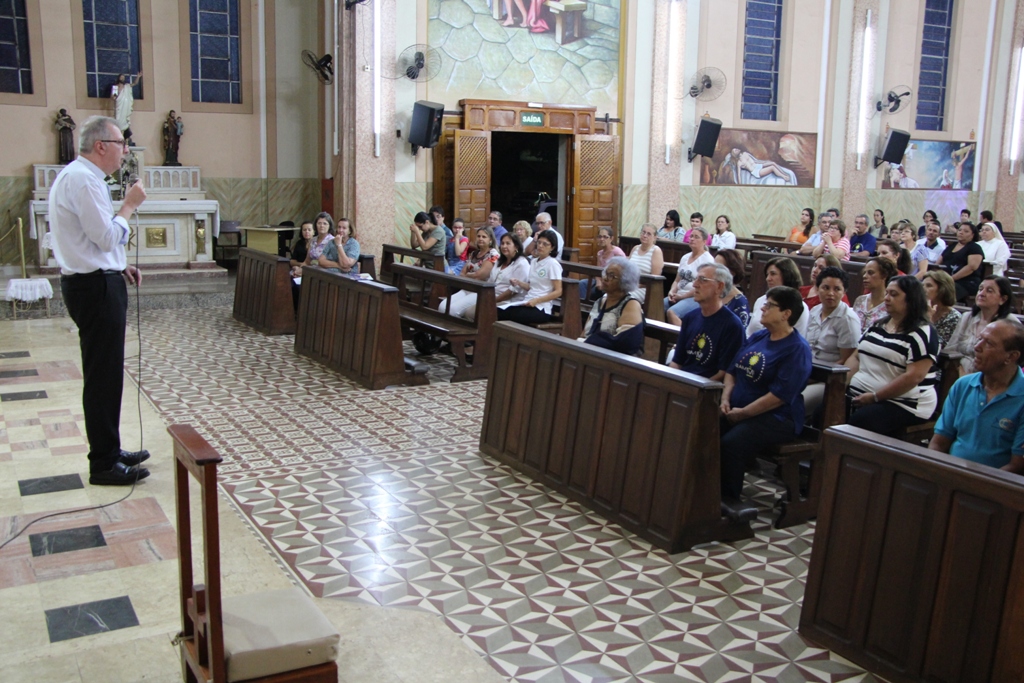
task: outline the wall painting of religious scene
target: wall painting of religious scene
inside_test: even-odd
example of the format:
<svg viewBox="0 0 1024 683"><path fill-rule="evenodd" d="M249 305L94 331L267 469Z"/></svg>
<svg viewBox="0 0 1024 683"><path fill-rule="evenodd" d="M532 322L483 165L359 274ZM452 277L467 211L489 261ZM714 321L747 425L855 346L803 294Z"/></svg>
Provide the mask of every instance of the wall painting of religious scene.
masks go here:
<svg viewBox="0 0 1024 683"><path fill-rule="evenodd" d="M775 186L813 188L815 175L816 134L730 129L722 128L713 157L701 157L701 185Z"/></svg>
<svg viewBox="0 0 1024 683"><path fill-rule="evenodd" d="M902 164L883 163L880 169L880 189L929 189L952 190L972 190L976 152L976 142L966 142L918 140L911 139L904 155Z"/></svg>
<svg viewBox="0 0 1024 683"><path fill-rule="evenodd" d="M442 64L439 74L427 83L428 99L445 104L448 109L456 109L460 99L487 99L595 106L599 115L618 116L620 0L562 0L555 2L540 0L428 0L428 43L441 52Z"/></svg>

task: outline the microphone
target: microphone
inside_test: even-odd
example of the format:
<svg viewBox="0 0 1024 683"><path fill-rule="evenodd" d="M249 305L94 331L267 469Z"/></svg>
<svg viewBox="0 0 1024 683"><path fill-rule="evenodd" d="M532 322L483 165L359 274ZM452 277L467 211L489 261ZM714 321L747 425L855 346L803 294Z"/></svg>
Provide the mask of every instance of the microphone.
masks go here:
<svg viewBox="0 0 1024 683"><path fill-rule="evenodd" d="M133 173L128 176L127 187L129 188L135 185L140 179L137 173Z"/></svg>

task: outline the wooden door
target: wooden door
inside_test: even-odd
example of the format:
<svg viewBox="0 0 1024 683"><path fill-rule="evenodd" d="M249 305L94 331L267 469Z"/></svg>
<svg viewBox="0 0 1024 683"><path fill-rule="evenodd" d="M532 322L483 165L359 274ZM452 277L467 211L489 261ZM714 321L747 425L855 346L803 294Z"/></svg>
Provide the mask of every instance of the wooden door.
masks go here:
<svg viewBox="0 0 1024 683"><path fill-rule="evenodd" d="M455 148L454 178L454 211L449 223L457 217L463 218L469 229L486 225L488 215L490 211L489 199L491 176L491 131L456 130L454 139Z"/></svg>
<svg viewBox="0 0 1024 683"><path fill-rule="evenodd" d="M445 212L446 223L450 226L455 216L454 211L454 169L455 165L454 144L455 133L461 126L461 116L443 116L442 121L442 132L438 143L433 150L433 193L432 204L442 206Z"/></svg>
<svg viewBox="0 0 1024 683"><path fill-rule="evenodd" d="M575 135L573 143L571 187L572 199L570 217L571 230L567 237L573 247L579 248L580 262L593 264L596 260L596 238L599 227L609 226L617 235L617 189L619 181L619 140L618 136L598 135Z"/></svg>

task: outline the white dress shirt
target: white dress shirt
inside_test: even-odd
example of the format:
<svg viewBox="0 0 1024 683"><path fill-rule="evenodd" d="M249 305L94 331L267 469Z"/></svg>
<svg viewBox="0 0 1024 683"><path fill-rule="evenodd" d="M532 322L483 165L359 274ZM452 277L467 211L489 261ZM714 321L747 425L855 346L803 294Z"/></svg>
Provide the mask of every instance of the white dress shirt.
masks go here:
<svg viewBox="0 0 1024 683"><path fill-rule="evenodd" d="M91 162L80 156L62 170L53 183L49 196L49 220L54 256L61 268L62 274L89 273L98 270L110 270L123 271L126 267L126 256L123 246L128 243L129 227L125 219L115 215L108 185L104 181L105 173Z"/></svg>

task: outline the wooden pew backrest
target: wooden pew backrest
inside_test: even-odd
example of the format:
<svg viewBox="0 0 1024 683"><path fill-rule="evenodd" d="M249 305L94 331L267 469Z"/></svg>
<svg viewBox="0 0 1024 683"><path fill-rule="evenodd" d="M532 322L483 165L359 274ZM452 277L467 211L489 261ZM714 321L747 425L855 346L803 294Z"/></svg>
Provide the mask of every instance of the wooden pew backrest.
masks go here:
<svg viewBox="0 0 1024 683"><path fill-rule="evenodd" d="M239 251L239 257L233 305L233 318L267 335L294 334L296 329L295 312L292 300L289 259L257 250L243 247Z"/></svg>
<svg viewBox="0 0 1024 683"><path fill-rule="evenodd" d="M830 429L825 436L826 472L800 622L800 634L891 681L1024 681L1024 583L1024 478L847 426Z"/></svg>
<svg viewBox="0 0 1024 683"><path fill-rule="evenodd" d="M721 525L718 409L723 385L644 361L507 322L495 324L495 344L480 443L481 450L612 519L671 553L714 538Z"/></svg>

